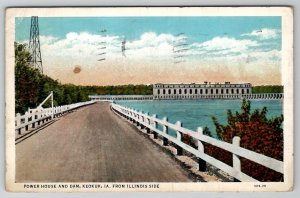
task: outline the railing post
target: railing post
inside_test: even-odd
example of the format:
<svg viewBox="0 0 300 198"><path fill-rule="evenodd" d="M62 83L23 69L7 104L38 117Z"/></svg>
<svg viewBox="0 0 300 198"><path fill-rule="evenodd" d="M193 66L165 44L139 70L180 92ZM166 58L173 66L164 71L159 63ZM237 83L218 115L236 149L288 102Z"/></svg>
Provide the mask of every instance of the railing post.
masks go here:
<svg viewBox="0 0 300 198"><path fill-rule="evenodd" d="M147 134L150 134L150 128L148 126L150 126L150 119L149 118L144 118L147 120L145 121L144 119L144 123L145 122L147 126L146 126L146 130ZM147 116L148 117L149 115L147 111L145 114L145 116Z"/></svg>
<svg viewBox="0 0 300 198"><path fill-rule="evenodd" d="M141 123L140 128L143 129L145 128L144 124L145 120L145 118L143 114L143 111L140 111L141 115L140 117L140 121Z"/></svg>
<svg viewBox="0 0 300 198"><path fill-rule="evenodd" d="M133 115L133 122L135 125L136 121L136 119L135 121L136 117L136 113L134 109L132 109Z"/></svg>
<svg viewBox="0 0 300 198"><path fill-rule="evenodd" d="M32 119L33 123L32 124L32 128L35 128L35 121L34 123L35 119L35 114L36 116L35 112L33 115L32 113Z"/></svg>
<svg viewBox="0 0 300 198"><path fill-rule="evenodd" d="M178 145L176 145L177 153L177 155L181 156L182 154L183 156L183 149ZM178 139L181 143L182 139L182 133L178 130L176 131L177 137L176 135L177 141ZM178 127L182 127L182 123L179 121L177 121L176 124Z"/></svg>
<svg viewBox="0 0 300 198"><path fill-rule="evenodd" d="M206 170L206 161L205 161L199 157L198 158L198 170L202 172L205 172ZM198 151L201 151L199 152L204 153L204 147L203 143L199 140L197 140L198 147ZM203 129L200 127L198 127L197 131L199 135L199 137L203 136Z"/></svg>
<svg viewBox="0 0 300 198"><path fill-rule="evenodd" d="M164 125L163 126L163 133L168 134L168 126ZM168 139L164 137L163 138L163 146L167 146L168 144ZM164 122L168 122L168 118L166 117L164 117L163 120Z"/></svg>
<svg viewBox="0 0 300 198"><path fill-rule="evenodd" d="M158 138L158 136L157 132L153 131L153 138L156 139ZM155 128L157 128L157 123L155 120L153 123L153 128L157 129ZM151 117L155 118L158 116L155 114Z"/></svg>
<svg viewBox="0 0 300 198"><path fill-rule="evenodd" d="M137 113L136 115L137 119L136 125L139 126L140 125L139 120L140 122L140 115L138 114L140 112L136 111Z"/></svg>
<svg viewBox="0 0 300 198"><path fill-rule="evenodd" d="M233 155L233 167L236 171L237 169L237 172L241 172L241 162L239 156L235 154L231 154ZM236 145L236 149L239 149L240 145L240 137L236 136L235 136L232 141L232 143L235 147ZM235 178L234 179L235 182L239 182L239 180Z"/></svg>
<svg viewBox="0 0 300 198"><path fill-rule="evenodd" d="M21 125L21 117L20 113L17 113L16 118L16 125L17 127ZM18 134L21 135L21 128L18 129Z"/></svg>
<svg viewBox="0 0 300 198"><path fill-rule="evenodd" d="M51 104L52 112L51 119L55 118L54 117L54 113L53 108L54 105L53 104L53 91L51 91Z"/></svg>
<svg viewBox="0 0 300 198"><path fill-rule="evenodd" d="M29 120L28 122L29 114L29 112L26 112L25 115L24 122L25 120L24 124L25 122L25 131L28 131L28 124Z"/></svg>
<svg viewBox="0 0 300 198"><path fill-rule="evenodd" d="M133 113L133 109L129 108L129 113L131 117L130 119L131 122L134 122L134 119L132 117L134 114Z"/></svg>

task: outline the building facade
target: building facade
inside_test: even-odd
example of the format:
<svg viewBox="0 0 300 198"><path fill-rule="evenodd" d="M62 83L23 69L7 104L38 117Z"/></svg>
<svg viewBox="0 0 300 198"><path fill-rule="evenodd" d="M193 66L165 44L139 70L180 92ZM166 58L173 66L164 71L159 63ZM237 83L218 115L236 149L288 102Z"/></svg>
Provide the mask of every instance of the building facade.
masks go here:
<svg viewBox="0 0 300 198"><path fill-rule="evenodd" d="M252 87L251 83L236 84L232 84L229 82L225 82L224 84L220 83L215 83L205 82L202 84L194 84L196 83L188 84L153 84L153 99L163 99L161 100L170 99L191 99L212 98L240 98L244 95L252 94Z"/></svg>

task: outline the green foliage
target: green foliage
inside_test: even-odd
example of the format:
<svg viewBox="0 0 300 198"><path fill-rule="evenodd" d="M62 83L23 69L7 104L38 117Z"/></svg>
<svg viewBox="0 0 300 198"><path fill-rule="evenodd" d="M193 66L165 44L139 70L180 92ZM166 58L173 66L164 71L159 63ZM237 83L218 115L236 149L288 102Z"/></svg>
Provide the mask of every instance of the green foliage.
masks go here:
<svg viewBox="0 0 300 198"><path fill-rule="evenodd" d="M234 136L239 136L241 140L240 146L245 148L282 161L283 159L283 131L282 127L283 119L283 115L270 119L266 117L267 112L267 108L265 107L260 110L256 109L251 114L251 102L244 99L241 106L241 112L235 112L235 115L228 109L227 118L227 124L221 125L215 117L212 119L216 127L217 137L219 139L231 143ZM269 169L263 166L246 159L242 159L242 171L247 174L261 181L283 181L283 176L282 174ZM232 166L232 154L217 147L208 144L204 144L206 153ZM211 133L208 129L204 129L206 135L211 135Z"/></svg>
<svg viewBox="0 0 300 198"><path fill-rule="evenodd" d="M97 94L104 95L102 94L111 95L134 95L138 94L147 95L152 95L152 85L130 85L108 86L79 86L71 84L62 84L55 80L45 75L41 74L38 70L31 67L29 63L32 57L27 48L26 44L21 44L15 43L15 113L23 113L29 109L27 108L36 108L53 90L54 98L54 105L64 105L73 103L86 101L89 100L88 95ZM44 104L44 107L48 107L51 105L50 100Z"/></svg>
<svg viewBox="0 0 300 198"><path fill-rule="evenodd" d="M91 93L95 94L104 95L151 95L153 91L152 85L120 85L116 86L86 86L85 88L91 91Z"/></svg>
<svg viewBox="0 0 300 198"><path fill-rule="evenodd" d="M15 42L15 91L16 89L15 98L16 98L15 103L15 107L17 112L22 112L26 111L28 107L34 107L38 101L39 83L41 76L38 70L30 68L28 61L30 61L31 57L30 53L26 50L26 45L21 45L23 44L17 45Z"/></svg>
<svg viewBox="0 0 300 198"><path fill-rule="evenodd" d="M264 86L256 86L252 87L252 93L256 94L257 93L283 93L283 86L279 85L266 85Z"/></svg>

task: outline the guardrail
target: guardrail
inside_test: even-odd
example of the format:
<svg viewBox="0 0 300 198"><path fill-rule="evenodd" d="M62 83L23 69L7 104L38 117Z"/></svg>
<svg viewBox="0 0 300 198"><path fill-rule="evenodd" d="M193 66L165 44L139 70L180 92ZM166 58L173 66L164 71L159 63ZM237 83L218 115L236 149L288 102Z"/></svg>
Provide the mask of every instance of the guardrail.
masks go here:
<svg viewBox="0 0 300 198"><path fill-rule="evenodd" d="M241 98L248 99L253 99L272 100L276 100L285 98L283 93L261 93L259 94L165 94L157 95L153 96L153 99L156 100L179 100L186 99L190 100L205 99L243 99Z"/></svg>
<svg viewBox="0 0 300 198"><path fill-rule="evenodd" d="M86 101L88 102L83 102L71 104L69 105L59 106L51 108L45 108L29 109L24 115L18 114L20 113L16 114L15 121L15 130L17 130L19 134L22 134L22 129L25 129L25 131L28 131L30 125L32 125L32 128L35 128L36 124L41 125L45 123L45 121L47 121L55 117L61 116L63 114L68 111L73 110L80 107L94 103L96 102L94 101Z"/></svg>
<svg viewBox="0 0 300 198"><path fill-rule="evenodd" d="M152 131L155 139L159 133L163 138L163 145L167 145L169 141L177 145L177 155L181 155L183 149L192 154L198 157L199 171L206 171L206 162L216 167L225 172L236 179L240 181L253 182L258 182L257 180L246 174L241 171L241 164L240 157L245 158L283 174L283 162L247 149L240 147L240 138L236 136L232 139L232 144L222 141L216 139L203 134L203 130L200 126L196 132L182 127L181 121L178 121L174 124L170 123L166 117L161 120L155 117L156 115L151 116L146 113L139 112L135 110L112 103L111 108L119 114L126 118L126 119L135 123L143 128L146 128L148 132ZM233 167L232 167L205 153L203 143L207 143L220 148L233 154ZM187 134L197 141L198 150L186 144L182 141L183 134ZM176 137L171 136L169 133L170 128L176 132ZM158 125L162 126L162 130L158 129Z"/></svg>
<svg viewBox="0 0 300 198"><path fill-rule="evenodd" d="M207 93L209 94L176 94L144 95L88 95L91 100L105 101L126 100L189 100L210 99L218 99L233 100L240 99L245 98L243 99L272 100L279 100L284 98L284 94L282 93L270 93L248 94L211 94Z"/></svg>
<svg viewBox="0 0 300 198"><path fill-rule="evenodd" d="M106 101L121 100L151 100L153 99L153 95L89 95L88 97L92 100Z"/></svg>

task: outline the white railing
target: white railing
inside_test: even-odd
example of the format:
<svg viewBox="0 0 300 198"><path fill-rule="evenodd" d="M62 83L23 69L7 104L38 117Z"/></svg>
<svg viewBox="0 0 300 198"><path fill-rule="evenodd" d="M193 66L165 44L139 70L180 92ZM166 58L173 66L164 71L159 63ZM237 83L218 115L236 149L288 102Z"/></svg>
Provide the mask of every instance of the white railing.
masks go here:
<svg viewBox="0 0 300 198"><path fill-rule="evenodd" d="M23 115L19 114L16 114L15 121L15 131L16 129L20 135L22 133L22 129L25 129L26 132L31 124L34 129L36 124L39 125L44 123L53 117L56 117L61 115L68 111L75 109L79 107L95 103L95 101L88 101L86 102L74 103L74 104L59 106L51 108L45 108L39 107L35 109L30 109Z"/></svg>
<svg viewBox="0 0 300 198"><path fill-rule="evenodd" d="M170 123L166 117L161 120L155 117L156 115L151 116L146 113L139 112L135 110L112 103L111 105L112 109L124 117L136 123L137 125L142 126L149 130L162 136L163 138L164 144L168 141L170 141L177 145L177 153L181 153L183 149L194 155L199 158L199 171L201 165L206 162L218 168L233 177L240 181L257 182L257 180L246 174L241 171L241 164L240 157L245 158L283 174L283 162L247 149L240 147L240 138L236 136L232 139L232 144L222 141L216 139L203 134L203 130L200 126L196 132L182 127L180 120L174 124ZM233 167L232 167L217 159L205 153L203 143L207 143L220 148L233 154ZM187 144L182 141L183 134L187 134L197 141L198 150ZM169 133L169 129L176 131L176 138L167 133ZM158 129L157 126L158 125L162 126L162 130Z"/></svg>
<svg viewBox="0 0 300 198"><path fill-rule="evenodd" d="M187 100L194 99L192 100L197 99L243 99L241 98L248 99L253 99L272 100L276 100L285 98L283 93L260 93L258 94L162 94L153 96L153 99L158 100L176 100L189 99Z"/></svg>
<svg viewBox="0 0 300 198"><path fill-rule="evenodd" d="M153 95L89 95L88 97L92 100L106 101L121 100L151 100L153 99Z"/></svg>

